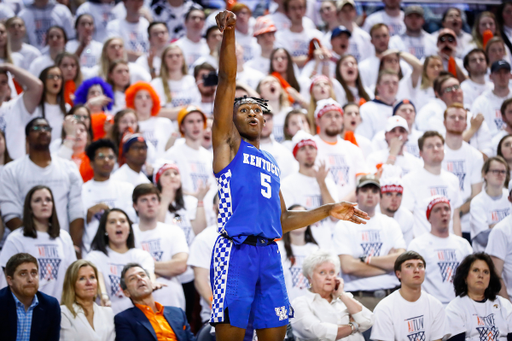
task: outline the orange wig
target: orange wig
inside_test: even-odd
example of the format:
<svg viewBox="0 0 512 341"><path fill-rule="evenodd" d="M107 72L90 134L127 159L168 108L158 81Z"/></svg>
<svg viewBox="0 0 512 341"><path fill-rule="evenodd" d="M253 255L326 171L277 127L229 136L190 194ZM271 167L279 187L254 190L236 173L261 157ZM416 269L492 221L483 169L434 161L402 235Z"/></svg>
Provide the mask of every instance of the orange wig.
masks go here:
<svg viewBox="0 0 512 341"><path fill-rule="evenodd" d="M151 116L157 116L161 108L160 104L160 100L158 95L150 83L140 81L131 85L125 92L126 107L136 110L134 104L134 100L136 95L139 91L144 90L148 91L153 101L153 106L151 110Z"/></svg>

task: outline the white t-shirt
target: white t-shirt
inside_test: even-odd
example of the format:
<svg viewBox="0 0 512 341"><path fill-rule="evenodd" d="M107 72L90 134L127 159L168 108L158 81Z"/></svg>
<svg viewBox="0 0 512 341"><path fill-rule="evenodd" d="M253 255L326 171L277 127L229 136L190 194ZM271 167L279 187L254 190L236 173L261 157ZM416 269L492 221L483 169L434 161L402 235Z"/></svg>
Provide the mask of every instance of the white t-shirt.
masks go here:
<svg viewBox="0 0 512 341"><path fill-rule="evenodd" d="M276 48L280 47L284 48L289 52L292 57L307 56L309 49L309 44L312 38L316 38L320 40L322 39L322 33L315 29L308 29L304 27L303 31L299 33L293 32L288 29L278 30L275 35L276 39L274 46Z"/></svg>
<svg viewBox="0 0 512 341"><path fill-rule="evenodd" d="M110 179L105 181L99 182L92 179L84 184L82 188L82 195L84 223L84 231L82 239L83 243L82 251L84 255L90 251L90 246L96 234L103 211L98 213L92 217L91 221L87 224L87 212L89 208L100 203L104 203L111 208L119 208L126 212L132 222L137 220L137 216L133 207L132 196L134 186L129 183Z"/></svg>
<svg viewBox="0 0 512 341"><path fill-rule="evenodd" d="M239 72L237 72L237 75L236 80L241 83L245 84L249 86L253 89L256 89L260 82L265 76L266 75L257 70L251 68L244 65L244 67L243 71Z"/></svg>
<svg viewBox="0 0 512 341"><path fill-rule="evenodd" d="M485 252L504 261L503 275L503 279L507 288L507 292L509 296L509 300L512 296L512 215L509 215L494 227L490 233L488 243ZM502 274L498 274L500 277Z"/></svg>
<svg viewBox="0 0 512 341"><path fill-rule="evenodd" d="M268 58L263 57L260 55L254 57L250 60L245 63L244 62L244 67L250 68L258 71L264 74L265 75L269 74L270 66L270 59Z"/></svg>
<svg viewBox="0 0 512 341"><path fill-rule="evenodd" d="M273 115L273 131L272 133L275 140L276 141L280 143L284 142L284 125L287 114L294 108L291 107L282 107L279 113Z"/></svg>
<svg viewBox="0 0 512 341"><path fill-rule="evenodd" d="M4 120L5 127L5 132L6 146L10 156L15 160L23 157L26 153L26 141L25 130L26 124L36 116L28 112L25 106L23 98L25 96L21 95L7 102L4 102L0 108L0 118Z"/></svg>
<svg viewBox="0 0 512 341"><path fill-rule="evenodd" d="M54 60L51 59L50 55L46 54L43 54L32 61L29 67L28 71L37 78L39 78L41 72L46 68L55 64Z"/></svg>
<svg viewBox="0 0 512 341"><path fill-rule="evenodd" d="M422 159L417 158L407 152L403 152L403 155L397 155L394 165L400 167L402 171L402 176L404 176L410 172L419 169L423 167L423 163ZM372 167L372 171L373 173L377 172L377 167L380 163L380 165L385 164L389 156L389 149L383 149L374 152L367 157L367 163L369 167Z"/></svg>
<svg viewBox="0 0 512 341"><path fill-rule="evenodd" d="M505 130L503 129L494 134L494 135L491 141L492 148L492 152L489 156L488 154L489 157L498 155L497 154L497 151L499 143L503 137L504 137L510 134Z"/></svg>
<svg viewBox="0 0 512 341"><path fill-rule="evenodd" d="M138 263L151 274L154 273L154 261L150 254L146 251L135 248L130 249L125 253L121 254L112 250L107 246L108 257L105 253L96 250L89 253L85 258L93 263L97 267L98 271L102 273L108 295L112 304L112 309L115 315L133 306L131 300L125 296L120 286L121 274L125 265L129 263Z"/></svg>
<svg viewBox="0 0 512 341"><path fill-rule="evenodd" d="M363 256L373 256L375 257L388 255L391 249L405 249L406 245L400 227L396 221L385 215L376 212L374 216L364 225L360 226L349 222L339 221L335 227L333 239L336 255L349 255L357 259ZM382 275L370 277L362 277L344 274L342 276L345 283L345 291L372 291L380 289L390 289L398 286L399 282L392 270L387 273Z"/></svg>
<svg viewBox="0 0 512 341"><path fill-rule="evenodd" d="M158 1L152 2L151 7L151 13L153 17L154 21L166 22L171 41L179 38L185 35L186 29L184 25L185 21L185 17L187 13L195 2L186 0L185 0L181 6L175 7L170 5L168 1Z"/></svg>
<svg viewBox="0 0 512 341"><path fill-rule="evenodd" d="M196 267L210 270L210 266L214 245L219 235L217 231L217 225L212 225L203 230L200 234L198 234L190 246L190 253L188 261L188 265L191 267ZM201 317L202 321L206 321L210 319L211 310L210 307L210 303L201 297L200 303L201 305Z"/></svg>
<svg viewBox="0 0 512 341"><path fill-rule="evenodd" d="M189 249L183 232L177 225L169 225L159 222L153 230L141 231L138 224L133 225L133 229L135 238L135 244L136 248L149 252L155 262L161 262L170 261L175 254L182 253L189 253ZM185 298L182 285L176 276L170 278L162 277L158 277L155 281L168 285L152 293L155 300L165 306L174 306L185 310Z"/></svg>
<svg viewBox="0 0 512 341"><path fill-rule="evenodd" d="M457 268L462 260L468 255L473 253L471 246L467 240L461 237L451 234L447 238L442 238L435 236L431 233L427 233L415 238L409 245L408 249L418 252L425 260L427 265L426 269L425 280L421 288L426 292L439 299L445 306L456 297L453 289L453 281Z"/></svg>
<svg viewBox="0 0 512 341"><path fill-rule="evenodd" d="M135 63L149 73L151 72L148 62L148 55L144 54L137 59ZM155 70L155 74L158 75L160 74L161 62L161 57L159 56L154 56L153 61L153 67Z"/></svg>
<svg viewBox="0 0 512 341"><path fill-rule="evenodd" d="M354 25L349 40L349 47L346 53L354 56L358 62L360 62L369 57L375 54L374 46L371 43L371 37L367 32L360 28ZM332 32L328 31L323 37L322 44L325 48L332 50L332 46L331 42Z"/></svg>
<svg viewBox="0 0 512 341"><path fill-rule="evenodd" d="M63 159L53 154L51 162L46 168L40 167L31 161L28 155L25 156L5 165L1 172L0 181L0 208L2 213L2 217L6 222L16 217L21 219L23 214L23 208L25 197L32 187L39 185L47 185L52 191L56 210L61 229L69 232L69 223L79 218L83 218L83 212L81 194L83 181L76 165L73 161Z"/></svg>
<svg viewBox="0 0 512 341"><path fill-rule="evenodd" d="M393 105L388 105L381 101L376 99L364 103L360 108L361 124L357 127L356 132L361 135L371 140L372 140L377 132L384 130L386 125L387 119L393 115Z"/></svg>
<svg viewBox="0 0 512 341"><path fill-rule="evenodd" d="M427 293L422 291L420 298L414 302L410 302L404 299L398 290L387 297L380 301L374 310L374 314L375 322L372 328L371 336L371 340L396 341L427 340L429 341L445 339L450 335L446 321L445 311L442 304L435 298Z"/></svg>
<svg viewBox="0 0 512 341"><path fill-rule="evenodd" d="M329 168L332 177L338 188L338 196L339 200L343 200L348 194L356 188L356 174L368 173L368 169L361 150L350 142L343 140L339 137L337 143L333 145L327 143L322 140L319 135L315 135L313 139L317 145L318 151L317 160L324 160Z"/></svg>
<svg viewBox="0 0 512 341"><path fill-rule="evenodd" d="M503 188L501 196L497 198L490 197L484 189L476 196L472 200L470 204L470 214L471 237L472 239L482 232L488 231L490 225L499 223L508 216L510 215L512 206L508 199L509 194L507 189ZM473 249L477 252L481 252L485 251L485 246L473 241Z"/></svg>
<svg viewBox="0 0 512 341"><path fill-rule="evenodd" d="M348 103L348 101L346 93L339 81L335 78L331 78L336 99L337 102L342 106ZM358 91L357 87L347 86L354 98L353 103L359 103L361 98ZM367 87L363 87L365 91L371 100L374 98L374 91Z"/></svg>
<svg viewBox="0 0 512 341"><path fill-rule="evenodd" d="M146 175L142 172L138 173L131 169L128 165L127 163L122 166L111 175L111 179L122 182L127 182L135 187L140 184L146 183L150 183L150 182Z"/></svg>
<svg viewBox="0 0 512 341"><path fill-rule="evenodd" d="M0 254L0 267L5 267L9 259L14 255L18 253L28 253L37 259L39 267L39 291L40 291L55 298L60 302L62 294L64 279L67 268L77 259L72 240L68 232L61 229L57 238L53 239L45 232L37 232L37 238L27 237L23 235L23 227L21 227L9 234Z"/></svg>
<svg viewBox="0 0 512 341"><path fill-rule="evenodd" d="M485 84L479 84L475 82L469 78L468 78L460 84L461 88L463 91L463 95L466 103L471 106L478 97L487 90L492 91L494 87L493 82L485 82Z"/></svg>
<svg viewBox="0 0 512 341"><path fill-rule="evenodd" d="M307 243L304 245L299 246L291 244L291 248L293 253L294 261L293 266L291 260L287 256L283 241L279 240L277 243L279 248L286 288L287 288L288 298L290 302L296 298L304 295L310 287L308 279L303 275L302 270L303 262L306 257L319 249L318 245L311 243Z"/></svg>
<svg viewBox="0 0 512 341"><path fill-rule="evenodd" d="M144 121L138 121L140 134L142 133L147 142L152 144L155 148L156 152L156 158L163 156L165 152L166 145L172 133L175 129L172 121L167 118L161 117L151 117Z"/></svg>
<svg viewBox="0 0 512 341"><path fill-rule="evenodd" d="M149 72L148 72L142 67L134 63L130 62L128 63L130 79L130 83L133 84L139 81L147 82L151 82L151 76ZM94 77L99 76L99 64L94 66L90 68L81 67L83 68L81 70L85 80Z"/></svg>
<svg viewBox="0 0 512 341"><path fill-rule="evenodd" d="M235 35L236 41L244 50L244 62L251 60L253 56L257 56L261 55L261 49L260 45L258 45L256 37L253 36L253 25L251 25L251 21L255 22L255 19L251 16L249 24L249 29L247 35L235 29Z"/></svg>
<svg viewBox="0 0 512 341"><path fill-rule="evenodd" d="M110 3L96 3L85 1L77 10L76 15L77 17L82 14L88 14L92 16L94 20L95 29L93 37L95 41L102 43L107 39L107 27L108 23L116 19L120 19L117 14L113 9L115 5L114 0Z"/></svg>
<svg viewBox="0 0 512 341"><path fill-rule="evenodd" d="M378 11L373 13L367 17L362 28L369 33L374 24L383 23L387 25L389 29L390 36L405 34L406 28L404 21L404 12L400 10L400 15L396 17L389 16L383 9L382 11Z"/></svg>
<svg viewBox="0 0 512 341"><path fill-rule="evenodd" d="M378 78L379 68L381 60L376 56L372 55L361 62L358 67L361 80L364 87L374 88ZM404 78L412 73L412 69L410 65L403 60L400 60L400 67L402 71Z"/></svg>
<svg viewBox="0 0 512 341"><path fill-rule="evenodd" d="M131 23L124 19L118 19L108 22L106 29L108 38L115 37L121 37L124 42L124 46L126 51L140 52L144 53L148 52L149 48L148 33L147 31L149 24L148 20L141 16L137 23Z"/></svg>
<svg viewBox="0 0 512 341"><path fill-rule="evenodd" d="M32 63L37 57L41 56L41 52L35 47L29 44L23 43L21 48L20 51L14 52L12 53L17 55L14 61L16 66L21 67L27 71L30 67ZM16 58L21 55L21 59ZM16 61L17 59L19 62L18 64Z"/></svg>
<svg viewBox="0 0 512 341"><path fill-rule="evenodd" d="M182 50L185 57L185 61L187 66L191 67L195 63L197 59L204 56L209 55L210 51L205 39L202 37L198 43L191 41L188 37L184 36L175 42Z"/></svg>
<svg viewBox="0 0 512 341"><path fill-rule="evenodd" d="M83 50L83 51L79 58L81 67L92 67L98 64L101 55L103 44L93 39ZM70 40L66 45L66 51L74 54L78 48L81 43L77 40Z"/></svg>
<svg viewBox="0 0 512 341"><path fill-rule="evenodd" d="M422 78L420 77L416 86L411 94L411 100L414 104L417 113L431 100L435 98L435 93L433 87L431 86L424 89L423 90L421 86Z"/></svg>
<svg viewBox="0 0 512 341"><path fill-rule="evenodd" d="M297 172L284 178L281 182L281 192L287 207L298 204L309 210L323 205L320 187L315 177L310 177ZM334 223L330 221L330 217L325 219L310 226L313 236L322 248L329 249L332 247L332 233L331 228ZM329 192L335 203L338 202L338 190L336 185L331 178L326 178L325 182Z"/></svg>
<svg viewBox="0 0 512 341"><path fill-rule="evenodd" d="M512 97L512 91L509 91L508 95L504 97L499 97L494 94L492 90L486 90L475 100L470 110L475 114L482 113L489 128L491 135L493 135L504 127L505 123L503 121L501 111L500 111L503 101L507 99Z"/></svg>
<svg viewBox="0 0 512 341"><path fill-rule="evenodd" d="M407 52L413 54L417 58L421 60L426 57L433 55L437 55L437 40L428 33L422 29L420 36L416 37L407 35L406 33L392 36L389 42L389 48Z"/></svg>
<svg viewBox="0 0 512 341"><path fill-rule="evenodd" d="M449 330L452 336L465 333L465 339L469 341L492 340L506 341L508 334L512 332L512 306L511 302L498 295L494 301L488 300L482 302L474 301L466 295L462 297L458 296L447 305L446 310L446 315L448 322Z"/></svg>
<svg viewBox="0 0 512 341"><path fill-rule="evenodd" d="M50 104L46 102L44 104L44 111L45 117L49 124L53 129L51 133L52 141L54 141L61 138L62 128L66 112L62 112L60 105L56 104ZM39 117L43 117L43 113L42 106L38 105L31 118ZM72 107L66 103L65 105L66 111L69 111Z"/></svg>
<svg viewBox="0 0 512 341"><path fill-rule="evenodd" d="M269 18L274 24L276 27L277 31L282 31L286 29L289 29L291 25L291 20L284 14L280 12L275 11L275 12L266 16L265 17ZM312 29L316 29L316 26L312 20L306 16L305 15L302 19L302 24L305 30Z"/></svg>
<svg viewBox="0 0 512 341"><path fill-rule="evenodd" d="M168 80L172 101L168 104L165 94L161 77L156 78L151 81L151 84L159 96L162 107L166 107L170 108L188 105L199 105L201 102L201 95L197 87L194 77L190 75L184 75L182 79L178 81Z"/></svg>
<svg viewBox="0 0 512 341"><path fill-rule="evenodd" d="M271 143L260 143L260 149L269 152L276 160L281 171L281 178L284 178L293 173L297 172L299 168L299 164L292 154L288 148L277 142L271 137Z"/></svg>
<svg viewBox="0 0 512 341"><path fill-rule="evenodd" d="M409 211L403 207L400 207L395 213L393 219L397 221L402 231L403 236L407 246L408 246L413 239L413 227L414 223L413 214Z"/></svg>
<svg viewBox="0 0 512 341"><path fill-rule="evenodd" d="M418 140L424 133L413 128L409 133L407 142L405 144L404 151L420 159ZM385 130L380 130L382 131L377 132L374 137L372 141L372 145L374 150L388 149L388 145L385 139Z"/></svg>
<svg viewBox="0 0 512 341"><path fill-rule="evenodd" d="M460 191L459 180L455 175L442 169L440 175L433 174L422 168L406 175L403 179L403 190L402 206L412 212L414 216L414 236L417 237L423 234L431 231L431 226L426 217L426 210L432 196L437 195L442 195L448 198L450 201L452 216L450 224L450 231L452 231L453 211L463 204Z"/></svg>

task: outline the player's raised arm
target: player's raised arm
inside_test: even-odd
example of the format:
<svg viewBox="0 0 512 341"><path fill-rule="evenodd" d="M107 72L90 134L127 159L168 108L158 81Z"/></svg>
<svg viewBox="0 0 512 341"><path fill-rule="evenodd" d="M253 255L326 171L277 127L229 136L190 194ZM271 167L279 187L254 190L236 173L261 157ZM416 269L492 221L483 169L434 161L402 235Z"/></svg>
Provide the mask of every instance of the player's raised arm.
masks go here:
<svg viewBox="0 0 512 341"><path fill-rule="evenodd" d="M230 144L233 134L236 130L233 121L233 109L236 87L236 79L237 65L235 49L235 32L236 14L226 10L217 14L216 19L219 30L223 32L223 36L219 58L219 69L218 74L219 80L215 97L213 114L214 118L212 129L212 142L214 151L223 145Z"/></svg>

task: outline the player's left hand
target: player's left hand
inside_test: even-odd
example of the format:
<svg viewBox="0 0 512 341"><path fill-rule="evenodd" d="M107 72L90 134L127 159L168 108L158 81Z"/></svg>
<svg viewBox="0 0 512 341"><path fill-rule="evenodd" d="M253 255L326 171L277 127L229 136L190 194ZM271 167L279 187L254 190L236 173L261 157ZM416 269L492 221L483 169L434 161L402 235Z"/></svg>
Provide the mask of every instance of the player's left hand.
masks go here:
<svg viewBox="0 0 512 341"><path fill-rule="evenodd" d="M330 212L331 216L340 220L349 221L356 224L366 224L365 220L369 220L370 218L367 213L356 208L355 209L356 203L342 202L333 205L333 206Z"/></svg>

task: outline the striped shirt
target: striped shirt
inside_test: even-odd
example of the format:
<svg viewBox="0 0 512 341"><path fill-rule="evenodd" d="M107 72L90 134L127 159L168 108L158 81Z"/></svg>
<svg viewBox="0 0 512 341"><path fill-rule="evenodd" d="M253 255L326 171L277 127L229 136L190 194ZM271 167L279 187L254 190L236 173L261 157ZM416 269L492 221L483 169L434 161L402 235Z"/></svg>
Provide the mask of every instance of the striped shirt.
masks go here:
<svg viewBox="0 0 512 341"><path fill-rule="evenodd" d="M19 301L17 297L16 297L13 292L13 296L16 304L17 320L17 334L16 341L30 341L30 337L32 318L34 309L39 303L37 296L38 295L34 296L33 302L30 306L26 312L24 304Z"/></svg>

